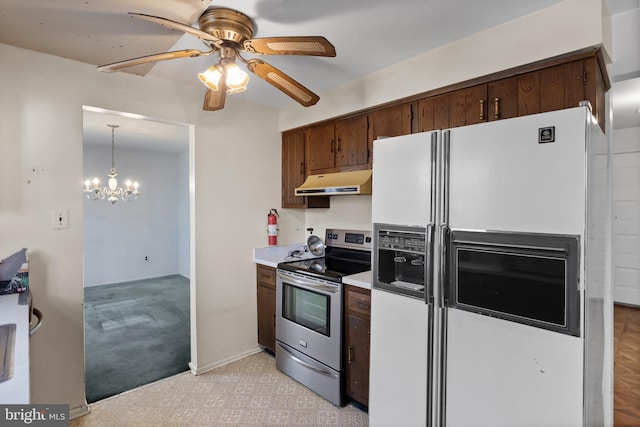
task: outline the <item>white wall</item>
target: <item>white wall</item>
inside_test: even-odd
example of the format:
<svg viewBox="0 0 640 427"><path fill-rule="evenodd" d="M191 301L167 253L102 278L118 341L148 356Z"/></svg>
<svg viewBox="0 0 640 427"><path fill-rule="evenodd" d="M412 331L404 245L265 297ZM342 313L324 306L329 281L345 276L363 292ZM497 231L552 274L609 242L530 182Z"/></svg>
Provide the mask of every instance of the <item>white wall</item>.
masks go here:
<svg viewBox="0 0 640 427"><path fill-rule="evenodd" d="M280 110L279 129L285 130L337 116L466 80L584 48L605 43L605 49L610 51L610 38L606 32L609 26L605 26L601 0L566 0L555 5L441 47L373 73L361 79L347 83L335 89L319 93L321 99L314 108L304 109L285 107Z"/></svg>
<svg viewBox="0 0 640 427"><path fill-rule="evenodd" d="M190 211L192 228L192 317L197 320L192 330L192 363L195 367L210 366L256 348L256 315L255 268L252 262L253 247L264 246L266 212L280 203L281 170L280 135L277 129L277 111L228 97L226 109L216 112L202 112L203 89L152 78L119 73L105 74L97 72L94 66L0 44L0 93L0 231L0 253L10 254L22 246L30 249L31 284L36 304L43 312L46 320L40 332L31 339L31 393L33 403L64 403L70 405L72 416L81 413L85 402L83 374L83 204L80 190L83 180L82 106L86 105L195 125L192 131L195 141L190 144L190 192L195 210ZM70 225L68 230L52 230L51 209L70 209ZM289 221L296 221L296 215L290 215Z"/></svg>
<svg viewBox="0 0 640 427"><path fill-rule="evenodd" d="M186 151L178 156L178 185L181 190L178 193L177 201L178 207L178 226L179 230L178 237L178 274L190 279L190 273L189 269L190 263L190 254L189 249L190 245L189 224L190 213L189 206L189 153Z"/></svg>
<svg viewBox="0 0 640 427"><path fill-rule="evenodd" d="M356 230L372 230L371 213L371 195L347 195L345 196L332 196L330 202L330 208L326 209L308 209L306 212L306 227L314 227L314 234L324 239L326 228L338 228Z"/></svg>
<svg viewBox="0 0 640 427"><path fill-rule="evenodd" d="M613 62L610 67L610 76L620 76L619 80L635 77L640 77L640 9L636 8L626 12L614 15L612 19L613 28L612 28L614 48L613 58Z"/></svg>
<svg viewBox="0 0 640 427"><path fill-rule="evenodd" d="M181 232L188 237L188 215L186 227L180 225L179 218L180 210L188 212L188 167L180 169L179 154L118 147L116 130L116 168L118 172L118 181L121 187L126 179L137 180L141 185L141 194L136 201L111 203L106 200L91 201L84 198L84 287L179 274ZM84 144L83 176L88 178L97 177L101 180L101 185L106 185L107 174L111 166L111 147Z"/></svg>

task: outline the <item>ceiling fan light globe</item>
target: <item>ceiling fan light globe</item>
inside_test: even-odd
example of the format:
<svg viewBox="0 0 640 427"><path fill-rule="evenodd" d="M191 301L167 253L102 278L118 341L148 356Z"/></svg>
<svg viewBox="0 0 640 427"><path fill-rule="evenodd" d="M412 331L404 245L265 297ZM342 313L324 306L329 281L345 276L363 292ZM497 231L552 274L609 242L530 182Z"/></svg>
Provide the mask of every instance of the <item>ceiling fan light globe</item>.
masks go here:
<svg viewBox="0 0 640 427"><path fill-rule="evenodd" d="M236 93L244 91L249 81L249 75L244 71L235 63L230 63L225 67L226 75L226 84L228 89L226 93Z"/></svg>
<svg viewBox="0 0 640 427"><path fill-rule="evenodd" d="M198 74L198 77L202 83L210 89L216 91L219 89L219 83L222 76L222 70L220 66L216 64L216 65L210 67L204 72Z"/></svg>

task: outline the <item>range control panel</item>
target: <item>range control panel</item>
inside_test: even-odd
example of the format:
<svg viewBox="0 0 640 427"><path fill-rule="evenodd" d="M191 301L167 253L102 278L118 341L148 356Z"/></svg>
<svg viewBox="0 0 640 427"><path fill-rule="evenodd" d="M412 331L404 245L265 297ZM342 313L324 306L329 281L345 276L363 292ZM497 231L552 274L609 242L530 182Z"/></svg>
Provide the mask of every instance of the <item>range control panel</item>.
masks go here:
<svg viewBox="0 0 640 427"><path fill-rule="evenodd" d="M372 246L372 235L371 231L348 230L336 229L326 229L325 244L327 246L348 248L365 250L370 251Z"/></svg>

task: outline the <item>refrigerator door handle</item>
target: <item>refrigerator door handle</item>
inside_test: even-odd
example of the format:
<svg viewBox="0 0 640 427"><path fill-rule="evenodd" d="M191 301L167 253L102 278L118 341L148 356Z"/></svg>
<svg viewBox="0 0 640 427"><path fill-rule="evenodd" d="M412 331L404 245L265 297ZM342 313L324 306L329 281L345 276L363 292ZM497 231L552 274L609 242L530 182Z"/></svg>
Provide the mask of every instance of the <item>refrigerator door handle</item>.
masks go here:
<svg viewBox="0 0 640 427"><path fill-rule="evenodd" d="M449 277L447 269L448 265L448 256L449 248L450 230L447 225L443 224L440 227L440 239L441 251L440 255L439 284L440 288L439 289L439 307L447 307L449 303L449 290L448 277Z"/></svg>
<svg viewBox="0 0 640 427"><path fill-rule="evenodd" d="M431 135L431 178L430 207L430 218L429 220L431 224L435 224L436 220L437 189L437 176L438 172L437 167L438 162L437 155L438 154L437 149L438 133L434 131Z"/></svg>
<svg viewBox="0 0 640 427"><path fill-rule="evenodd" d="M435 231L435 225L432 223L427 225L426 229L427 239L427 247L425 276L425 304L433 304L434 300L434 255L435 241L434 237Z"/></svg>
<svg viewBox="0 0 640 427"><path fill-rule="evenodd" d="M450 130L447 130L443 132L443 143L442 180L442 212L441 223L446 226L449 224L449 208L450 186Z"/></svg>

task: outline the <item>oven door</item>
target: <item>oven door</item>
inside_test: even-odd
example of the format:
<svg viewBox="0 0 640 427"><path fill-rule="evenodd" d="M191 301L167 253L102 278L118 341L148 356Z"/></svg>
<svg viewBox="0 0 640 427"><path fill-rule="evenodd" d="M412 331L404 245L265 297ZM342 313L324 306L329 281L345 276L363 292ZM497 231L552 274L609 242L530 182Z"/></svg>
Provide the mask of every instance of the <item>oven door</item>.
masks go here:
<svg viewBox="0 0 640 427"><path fill-rule="evenodd" d="M341 287L336 283L291 272L278 270L276 289L276 339L281 342L338 371L341 371L341 316L342 308Z"/></svg>
<svg viewBox="0 0 640 427"><path fill-rule="evenodd" d="M574 336L580 336L579 236L520 233L460 231L455 230L450 233L448 248L448 285L445 290L445 304L449 307L465 310Z"/></svg>

